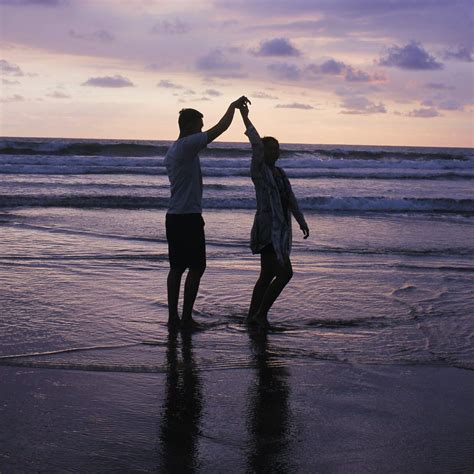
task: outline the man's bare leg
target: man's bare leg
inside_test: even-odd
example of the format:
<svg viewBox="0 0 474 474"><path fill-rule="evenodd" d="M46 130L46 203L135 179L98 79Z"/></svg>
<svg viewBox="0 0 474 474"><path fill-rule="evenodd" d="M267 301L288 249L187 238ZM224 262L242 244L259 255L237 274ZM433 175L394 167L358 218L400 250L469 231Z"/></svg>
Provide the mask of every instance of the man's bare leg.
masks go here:
<svg viewBox="0 0 474 474"><path fill-rule="evenodd" d="M258 324L264 327L268 326L268 313L273 304L293 276L293 272L290 260L288 259L283 266L276 259L276 255L272 254L268 256L271 261L267 263L276 269L275 274L276 276L267 288L264 294L259 308L253 319Z"/></svg>
<svg viewBox="0 0 474 474"><path fill-rule="evenodd" d="M180 288L181 280L185 269L179 268L171 268L168 275L167 282L168 306L169 311L168 326L173 327L179 325L180 321L178 313L178 304Z"/></svg>
<svg viewBox="0 0 474 474"><path fill-rule="evenodd" d="M184 296L183 310L182 319L182 325L188 327L197 326L197 324L192 317L192 313L194 305L197 295L200 283L201 278L205 270L205 266L201 268L190 268L187 276L185 281Z"/></svg>

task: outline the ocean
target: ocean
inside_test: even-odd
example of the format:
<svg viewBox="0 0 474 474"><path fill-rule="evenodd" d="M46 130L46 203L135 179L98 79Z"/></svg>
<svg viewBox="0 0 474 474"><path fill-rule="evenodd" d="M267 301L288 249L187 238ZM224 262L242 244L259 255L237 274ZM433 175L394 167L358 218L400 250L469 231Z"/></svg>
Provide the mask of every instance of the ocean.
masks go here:
<svg viewBox="0 0 474 474"><path fill-rule="evenodd" d="M282 144L279 165L286 170L310 228L310 236L306 241L294 221L292 259L295 275L268 315L272 327L265 342L270 367L296 371L325 362L369 370L388 367L474 370L474 149L446 148ZM86 373L166 374L169 367L166 294L167 248L164 225L169 187L163 160L170 141L153 141L30 138L0 138L0 367L16 370L50 369ZM250 253L249 238L255 207L254 190L249 176L250 144L218 142L201 153L204 188L203 200L208 262L195 307L196 317L204 329L193 335L193 360L201 374L257 368L244 320L259 269L259 257ZM108 467L125 467L110 460Z"/></svg>

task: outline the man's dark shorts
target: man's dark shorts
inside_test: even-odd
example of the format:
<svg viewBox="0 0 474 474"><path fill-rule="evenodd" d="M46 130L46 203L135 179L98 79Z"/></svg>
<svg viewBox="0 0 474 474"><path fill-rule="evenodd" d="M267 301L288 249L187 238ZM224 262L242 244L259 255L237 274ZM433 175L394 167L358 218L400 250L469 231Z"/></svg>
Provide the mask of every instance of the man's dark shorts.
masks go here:
<svg viewBox="0 0 474 474"><path fill-rule="evenodd" d="M203 269L206 265L206 255L204 225L204 221L201 214L166 214L166 235L168 243L170 268L182 268Z"/></svg>

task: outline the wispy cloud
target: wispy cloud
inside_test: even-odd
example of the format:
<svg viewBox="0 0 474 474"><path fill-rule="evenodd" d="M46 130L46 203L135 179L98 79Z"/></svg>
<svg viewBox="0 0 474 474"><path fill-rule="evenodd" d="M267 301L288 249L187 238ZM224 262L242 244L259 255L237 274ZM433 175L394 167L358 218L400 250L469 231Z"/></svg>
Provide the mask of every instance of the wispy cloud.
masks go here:
<svg viewBox="0 0 474 474"><path fill-rule="evenodd" d="M301 78L301 72L299 68L295 65L287 63L275 63L267 66L267 70L276 78L285 80L296 81Z"/></svg>
<svg viewBox="0 0 474 474"><path fill-rule="evenodd" d="M447 99L449 100L443 100L438 103L438 108L442 110L453 111L459 110L463 110L464 109L464 105L460 102L456 100L452 99Z"/></svg>
<svg viewBox="0 0 474 474"><path fill-rule="evenodd" d="M301 56L301 52L294 46L291 43L287 38L276 38L269 40L265 40L261 42L258 48L250 51L254 56L273 57L296 57Z"/></svg>
<svg viewBox="0 0 474 474"><path fill-rule="evenodd" d="M314 109L314 107L308 104L299 103L293 102L295 103L285 104L279 104L274 107L276 108L295 109L306 110L310 110Z"/></svg>
<svg viewBox="0 0 474 474"><path fill-rule="evenodd" d="M365 115L381 113L386 113L386 109L384 103L379 103L377 104L362 96L353 96L351 97L346 97L341 105L344 110L340 113L349 114L358 114Z"/></svg>
<svg viewBox="0 0 474 474"><path fill-rule="evenodd" d="M175 19L171 20L162 20L156 23L152 28L151 33L156 34L176 35L180 35L188 33L191 29L189 24L179 19Z"/></svg>
<svg viewBox="0 0 474 474"><path fill-rule="evenodd" d="M0 5L24 6L34 5L45 6L57 6L65 3L65 0L0 0Z"/></svg>
<svg viewBox="0 0 474 474"><path fill-rule="evenodd" d="M278 98L278 97L268 94L264 92L260 92L256 91L258 92L253 92L252 96L253 98L262 99L277 100Z"/></svg>
<svg viewBox="0 0 474 474"><path fill-rule="evenodd" d="M447 85L443 83L431 82L429 82L424 84L424 88L438 90L453 90L456 88L453 86Z"/></svg>
<svg viewBox="0 0 474 474"><path fill-rule="evenodd" d="M413 110L407 114L409 117L422 118L432 118L440 116L439 112L435 109L435 108L432 107L428 108L422 108Z"/></svg>
<svg viewBox="0 0 474 474"><path fill-rule="evenodd" d="M5 60L0 60L0 73L2 74L14 76L24 76L23 72L18 65L9 62Z"/></svg>
<svg viewBox="0 0 474 474"><path fill-rule="evenodd" d="M208 89L203 93L209 96L216 97L221 96L222 94L221 92L214 89Z"/></svg>
<svg viewBox="0 0 474 474"><path fill-rule="evenodd" d="M184 86L177 84L169 80L161 80L157 85L157 87L172 89L184 89Z"/></svg>
<svg viewBox="0 0 474 474"><path fill-rule="evenodd" d="M463 46L461 46L454 50L447 50L444 54L444 58L448 60L456 60L464 62L474 62L473 54L472 51L472 47L470 48Z"/></svg>
<svg viewBox="0 0 474 474"><path fill-rule="evenodd" d="M72 29L69 32L69 36L75 39L90 41L96 41L100 42L107 43L111 42L115 40L115 38L112 34L105 30L98 30L91 33L79 33Z"/></svg>
<svg viewBox="0 0 474 474"><path fill-rule="evenodd" d="M201 71L211 72L220 71L236 70L241 68L241 64L236 61L227 58L223 51L219 49L216 49L211 51L205 55L197 59L196 65L197 69Z"/></svg>
<svg viewBox="0 0 474 474"><path fill-rule="evenodd" d="M59 99L66 99L71 98L71 96L61 91L54 91L54 92L47 94L47 96L52 98Z"/></svg>
<svg viewBox="0 0 474 474"><path fill-rule="evenodd" d="M1 83L8 86L11 85L16 85L20 84L20 81L16 80L11 80L3 78L1 79Z"/></svg>
<svg viewBox="0 0 474 474"><path fill-rule="evenodd" d="M119 75L114 76L94 77L90 78L81 85L88 86L110 88L114 88L133 87L134 85L129 79Z"/></svg>
<svg viewBox="0 0 474 474"><path fill-rule="evenodd" d="M25 98L22 96L18 94L13 94L15 95L4 97L0 97L0 102L4 103L21 102L25 101Z"/></svg>
<svg viewBox="0 0 474 474"><path fill-rule="evenodd" d="M384 75L380 73L371 74L344 63L344 62L331 58L318 65L319 64L310 64L305 67L304 72L305 76L311 79L317 79L321 76L338 76L349 82L384 82L386 79Z"/></svg>
<svg viewBox="0 0 474 474"><path fill-rule="evenodd" d="M396 67L403 69L418 70L434 70L443 68L443 64L437 61L435 57L429 54L418 42L413 41L402 47L395 45L388 48L387 54L379 60L379 64L383 66Z"/></svg>

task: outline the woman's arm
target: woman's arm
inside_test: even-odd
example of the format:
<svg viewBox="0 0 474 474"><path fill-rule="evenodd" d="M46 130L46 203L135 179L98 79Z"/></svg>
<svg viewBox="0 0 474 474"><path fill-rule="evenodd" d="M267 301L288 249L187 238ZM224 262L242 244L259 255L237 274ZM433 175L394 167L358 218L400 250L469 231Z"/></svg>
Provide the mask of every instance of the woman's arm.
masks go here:
<svg viewBox="0 0 474 474"><path fill-rule="evenodd" d="M303 233L305 239L309 237L309 228L305 220L304 216L299 207L299 205L295 195L292 189L291 184L288 178L284 172L285 180L287 184L289 197L289 208L299 225Z"/></svg>
<svg viewBox="0 0 474 474"><path fill-rule="evenodd" d="M251 175L253 179L261 176L261 170L264 164L264 154L263 143L257 131L251 122L248 116L249 112L247 104L243 104L239 109L246 129L245 133L248 137L252 147Z"/></svg>

